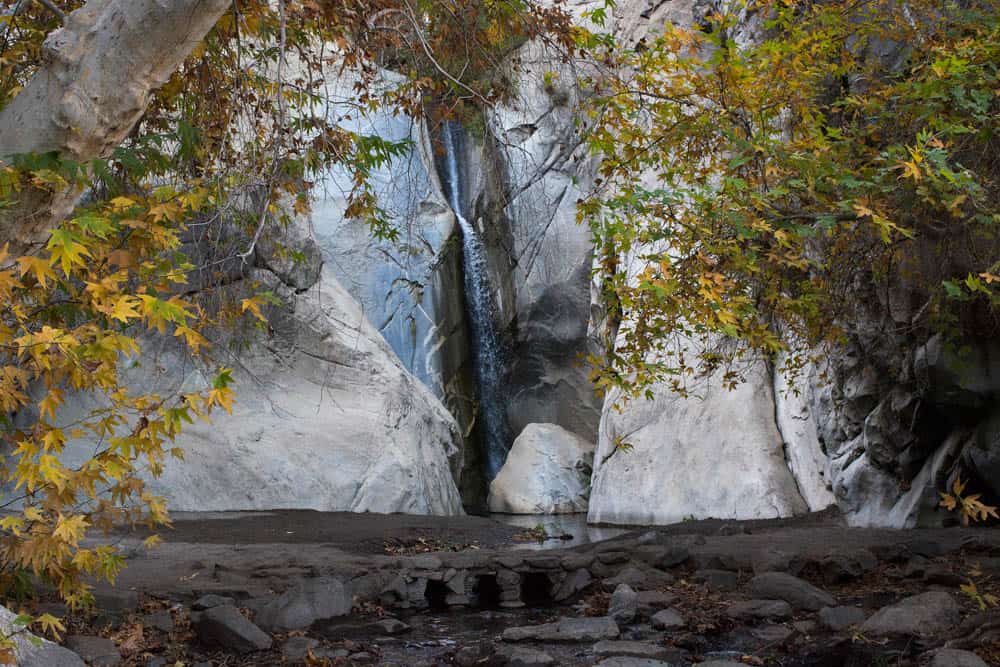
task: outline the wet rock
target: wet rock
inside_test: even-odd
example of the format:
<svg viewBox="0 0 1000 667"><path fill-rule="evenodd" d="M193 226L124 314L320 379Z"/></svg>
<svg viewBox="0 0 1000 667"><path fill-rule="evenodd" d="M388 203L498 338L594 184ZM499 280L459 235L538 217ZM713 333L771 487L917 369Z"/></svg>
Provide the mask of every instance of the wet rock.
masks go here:
<svg viewBox="0 0 1000 667"><path fill-rule="evenodd" d="M749 619L767 618L781 620L790 618L792 614L792 608L788 603L782 600L763 600L756 599L736 602L729 606L726 613L729 617L742 620Z"/></svg>
<svg viewBox="0 0 1000 667"><path fill-rule="evenodd" d="M565 618L553 623L528 626L512 627L505 630L502 635L503 641L509 642L530 641L573 642L598 641L606 639L615 639L621 634L616 622L611 617L596 617L594 618Z"/></svg>
<svg viewBox="0 0 1000 667"><path fill-rule="evenodd" d="M666 570L681 565L690 559L690 551L686 547L679 545L669 546L647 545L639 548L636 553L635 558L653 567Z"/></svg>
<svg viewBox="0 0 1000 667"><path fill-rule="evenodd" d="M723 592L736 590L739 585L739 576L734 572L725 570L711 569L703 569L695 572L692 576L692 580L696 582L705 584L710 590Z"/></svg>
<svg viewBox="0 0 1000 667"><path fill-rule="evenodd" d="M803 580L786 573L770 572L754 576L749 585L749 589L752 595L758 598L784 600L797 609L812 611L817 611L822 608L836 605L836 600L828 593Z"/></svg>
<svg viewBox="0 0 1000 667"><path fill-rule="evenodd" d="M243 616L233 605L222 605L210 608L193 619L193 626L200 640L206 644L232 650L239 653L248 653L254 651L271 649L272 639L256 625Z"/></svg>
<svg viewBox="0 0 1000 667"><path fill-rule="evenodd" d="M671 630L683 627L687 624L685 620L675 609L665 609L658 612L651 617L651 622L653 627L659 630Z"/></svg>
<svg viewBox="0 0 1000 667"><path fill-rule="evenodd" d="M65 642L66 647L78 655L85 661L95 667L115 667L121 663L121 654L113 641L102 637L79 635L67 636Z"/></svg>
<svg viewBox="0 0 1000 667"><path fill-rule="evenodd" d="M173 631L174 627L174 622L172 614L168 611L160 611L154 613L148 614L142 617L142 622L144 627L154 629L164 633L169 633Z"/></svg>
<svg viewBox="0 0 1000 667"><path fill-rule="evenodd" d="M836 607L826 607L820 610L818 616L820 624L827 629L838 632L847 628L864 623L866 619L866 615L864 611L858 607L846 606L840 606Z"/></svg>
<svg viewBox="0 0 1000 667"><path fill-rule="evenodd" d="M556 664L555 658L541 650L518 646L513 647L504 647L497 653L506 658L506 667L542 667Z"/></svg>
<svg viewBox="0 0 1000 667"><path fill-rule="evenodd" d="M927 667L987 667L987 663L974 653L970 651L944 648L934 651Z"/></svg>
<svg viewBox="0 0 1000 667"><path fill-rule="evenodd" d="M232 597L221 596L213 594L207 594L197 599L192 605L191 609L198 611L206 610L218 606L226 605L235 606L236 602Z"/></svg>
<svg viewBox="0 0 1000 667"><path fill-rule="evenodd" d="M944 632L957 624L960 619L959 606L949 593L933 591L906 598L898 603L881 609L865 622L861 628L862 632L874 636L897 635L932 636Z"/></svg>
<svg viewBox="0 0 1000 667"><path fill-rule="evenodd" d="M638 594L627 584L622 583L616 587L610 598L608 615L618 623L629 623L635 618L638 608Z"/></svg>
<svg viewBox="0 0 1000 667"><path fill-rule="evenodd" d="M405 633L411 630L411 627L405 623L397 619L391 617L382 619L374 623L373 627L377 630L388 635L396 635Z"/></svg>
<svg viewBox="0 0 1000 667"><path fill-rule="evenodd" d="M282 657L286 660L294 662L305 660L310 650L314 649L319 645L319 641L312 638L301 636L295 636L286 640L281 649Z"/></svg>
<svg viewBox="0 0 1000 667"><path fill-rule="evenodd" d="M262 608L257 616L257 623L266 630L276 632L307 628L317 621L347 615L351 609L351 598L344 586L338 579L327 577L306 580L276 598Z"/></svg>
<svg viewBox="0 0 1000 667"><path fill-rule="evenodd" d="M619 640L606 640L597 643L593 648L594 653L599 657L629 657L662 660L680 660L683 652L675 648L664 646L650 642Z"/></svg>

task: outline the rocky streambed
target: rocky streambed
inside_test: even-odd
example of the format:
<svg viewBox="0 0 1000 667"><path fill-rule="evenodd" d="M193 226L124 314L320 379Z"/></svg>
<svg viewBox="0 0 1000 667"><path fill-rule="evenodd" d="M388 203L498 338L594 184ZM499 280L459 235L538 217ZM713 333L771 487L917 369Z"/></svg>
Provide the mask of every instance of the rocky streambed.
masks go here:
<svg viewBox="0 0 1000 667"><path fill-rule="evenodd" d="M605 667L654 667L693 665L779 665L788 666L893 665L976 666L1000 663L1000 615L988 597L1000 594L1000 530L946 529L902 531L845 528L833 514L783 521L702 521L634 531L608 540L571 547L524 550L524 531L483 517L446 518L289 512L183 516L166 544L147 552L139 547L142 535L121 535L122 544L135 547L130 565L115 588L98 588L96 613L68 615L64 648L52 645L21 660L25 667L60 665L249 665L601 665ZM63 612L55 602L26 603L28 610Z"/></svg>

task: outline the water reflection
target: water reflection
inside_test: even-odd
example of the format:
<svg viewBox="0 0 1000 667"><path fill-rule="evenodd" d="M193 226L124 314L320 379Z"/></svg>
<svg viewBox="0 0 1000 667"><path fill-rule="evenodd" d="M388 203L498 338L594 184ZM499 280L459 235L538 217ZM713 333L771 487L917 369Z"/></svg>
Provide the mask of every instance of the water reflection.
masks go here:
<svg viewBox="0 0 1000 667"><path fill-rule="evenodd" d="M588 525L586 512L577 514L537 515L491 514L491 518L501 523L514 526L525 531L531 531L541 526L548 539L520 542L513 548L520 549L537 550L576 546L613 538L628 532L633 529L622 527L596 526Z"/></svg>

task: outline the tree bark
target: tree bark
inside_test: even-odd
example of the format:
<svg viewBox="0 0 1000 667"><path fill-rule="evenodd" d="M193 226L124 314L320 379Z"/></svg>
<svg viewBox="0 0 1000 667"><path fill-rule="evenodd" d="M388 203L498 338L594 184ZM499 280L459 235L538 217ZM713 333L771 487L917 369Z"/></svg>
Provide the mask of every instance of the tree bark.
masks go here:
<svg viewBox="0 0 1000 667"><path fill-rule="evenodd" d="M0 114L0 156L27 153L57 152L63 157L82 161L105 156L123 141L146 110L152 92L167 81L228 8L233 0L91 0L67 17L66 25L47 36L43 47L43 65L24 88ZM37 243L73 202L51 202L50 212L21 210L17 216L6 215L0 235L12 241L12 245L26 246Z"/></svg>

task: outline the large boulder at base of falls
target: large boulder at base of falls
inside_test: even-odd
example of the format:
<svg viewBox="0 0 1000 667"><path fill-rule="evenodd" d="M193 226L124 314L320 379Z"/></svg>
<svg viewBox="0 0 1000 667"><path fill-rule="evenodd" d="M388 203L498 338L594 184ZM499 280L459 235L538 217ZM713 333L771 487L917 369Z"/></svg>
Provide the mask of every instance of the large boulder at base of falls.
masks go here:
<svg viewBox="0 0 1000 667"><path fill-rule="evenodd" d="M587 512L591 470L595 445L556 425L550 424L528 424L516 439L504 465L491 483L488 503L490 511L517 514L547 514Z"/></svg>
<svg viewBox="0 0 1000 667"><path fill-rule="evenodd" d="M246 510L288 508L381 513L460 514L463 508L451 469L458 467L460 435L454 419L424 385L407 372L376 330L369 323L358 304L324 268L316 284L304 291L288 286L269 270L253 269L246 277L275 294L283 302L268 313L269 332L257 332L234 365L236 400L232 413L216 412L210 424L198 421L185 427L175 443L184 450L184 461L168 459L162 476L149 480L149 490L166 498L169 508L180 511ZM146 337L140 364L126 372L133 391L194 391L210 386L213 371L193 360L168 337ZM92 397L77 395L68 400L59 418L67 424L97 405ZM66 451L68 466L94 453L92 442L75 442Z"/></svg>
<svg viewBox="0 0 1000 667"><path fill-rule="evenodd" d="M762 363L747 371L746 381L731 390L724 388L718 375L689 384L689 398L682 397L665 384L654 386L652 400L634 399L621 411L613 408L621 396L612 391L606 399L595 462L588 516L589 523L648 524L669 524L691 517L746 519L785 517L809 510L786 463L782 438L775 424L775 408L771 374ZM632 448L615 448L619 438Z"/></svg>

